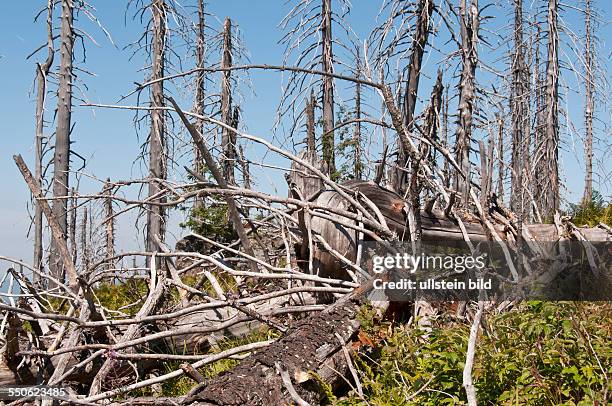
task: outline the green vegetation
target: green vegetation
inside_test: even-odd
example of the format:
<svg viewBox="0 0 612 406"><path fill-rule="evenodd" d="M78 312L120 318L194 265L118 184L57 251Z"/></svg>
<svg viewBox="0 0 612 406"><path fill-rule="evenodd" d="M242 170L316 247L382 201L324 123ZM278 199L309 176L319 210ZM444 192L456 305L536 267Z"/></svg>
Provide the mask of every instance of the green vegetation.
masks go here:
<svg viewBox="0 0 612 406"><path fill-rule="evenodd" d="M579 204L570 204L567 214L572 217L572 222L578 226L586 225L595 226L600 222L602 222L609 225L612 224L612 205L604 200L603 196L598 191L593 191L593 196L592 201L587 203L583 202Z"/></svg>
<svg viewBox="0 0 612 406"><path fill-rule="evenodd" d="M608 304L556 302L529 302L512 312L489 317L478 343L473 375L479 402L484 405L581 405L606 404L606 396L612 392L612 386L607 377L612 374L612 353L608 341L611 334L610 314L612 307ZM372 405L466 405L465 393L462 386L462 373L469 329L467 324L446 321L444 325L437 326L427 336L425 331L408 327L394 327L390 323L366 324L363 331L375 346L360 346L356 364L368 403ZM348 398L333 403L340 405L366 404L352 393Z"/></svg>

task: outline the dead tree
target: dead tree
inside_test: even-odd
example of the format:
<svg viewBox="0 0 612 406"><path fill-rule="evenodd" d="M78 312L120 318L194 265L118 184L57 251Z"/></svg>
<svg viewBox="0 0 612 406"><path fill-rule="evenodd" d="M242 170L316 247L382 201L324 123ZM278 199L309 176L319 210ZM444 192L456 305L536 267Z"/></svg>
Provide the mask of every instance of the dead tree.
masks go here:
<svg viewBox="0 0 612 406"><path fill-rule="evenodd" d="M112 194L112 186L108 178L104 187L103 193L106 197L104 201L105 230L105 244L106 252L105 257L107 260L107 269L110 269L114 268L113 259L115 255L115 242L114 238L115 234L114 223L115 222L114 218Z"/></svg>
<svg viewBox="0 0 612 406"><path fill-rule="evenodd" d="M323 78L323 91L322 95L323 115L323 123L322 152L324 167L328 174L334 174L336 170L335 163L335 143L333 130L334 126L334 95L333 78L328 75ZM328 74L333 73L332 27L332 17L331 0L322 0L322 8L321 15L322 21L321 25L322 45L322 52L321 57L322 71Z"/></svg>
<svg viewBox="0 0 612 406"><path fill-rule="evenodd" d="M540 194L540 209L544 218L551 218L559 208L560 201L559 192L559 175L558 164L559 140L558 101L559 63L558 55L559 49L559 36L557 24L558 12L558 0L549 0L547 12L548 38L545 93L545 124L541 158L543 170L542 174L543 178Z"/></svg>
<svg viewBox="0 0 612 406"><path fill-rule="evenodd" d="M541 66L542 62L540 51L540 44L542 40L542 30L540 25L535 16L533 24L536 29L534 44L534 57L533 80L535 84L534 95L535 114L534 143L534 155L532 167L532 175L533 183L531 191L537 204L537 209L541 211L542 205L542 190L546 181L546 165L544 152L545 138L546 113L545 109L546 103L545 87L544 82L545 74Z"/></svg>
<svg viewBox="0 0 612 406"><path fill-rule="evenodd" d="M503 202L504 196L504 175L505 171L504 156L504 118L503 111L500 111L496 116L498 126L497 141L497 165L498 169L497 188L496 192L499 199Z"/></svg>
<svg viewBox="0 0 612 406"><path fill-rule="evenodd" d="M222 165L224 177L230 185L235 185L235 175L234 171L236 156L235 136L230 129L224 126L221 130L222 134L221 141L221 148L223 152ZM230 126L233 119L232 110L231 70L222 70L221 93L221 121ZM233 51L232 44L232 23L229 17L226 17L223 29L223 45L221 65L222 69L230 68L232 65L232 55Z"/></svg>
<svg viewBox="0 0 612 406"><path fill-rule="evenodd" d="M152 202L147 209L147 226L146 249L154 252L157 248L154 237L158 234L163 241L165 234L166 215L163 206L157 204L166 202L163 190L160 186L160 180L166 179L167 170L166 133L165 113L159 109L165 107L164 92L164 81L159 81L150 86L150 104L153 109L150 112L149 155L149 185L148 195ZM155 80L163 77L165 73L167 34L166 20L167 16L167 6L164 0L152 0L150 4L151 20L151 42L150 47L151 69L150 79Z"/></svg>
<svg viewBox="0 0 612 406"><path fill-rule="evenodd" d="M455 188L461 195L462 206L467 207L470 197L470 174L471 170L470 159L470 153L472 137L472 123L476 96L475 83L475 73L478 60L477 48L478 44L479 18L478 0L472 0L468 10L466 0L460 0L460 16L461 48L460 53L462 62L461 77L459 87L459 123L456 133L456 160L461 170L466 177L457 174L455 178Z"/></svg>
<svg viewBox="0 0 612 406"><path fill-rule="evenodd" d="M73 50L75 34L73 24L74 0L62 0L61 5L60 50L60 58L57 113L57 122L53 163L54 167L53 182L52 188L54 197L63 197L53 201L52 209L66 241L67 223L67 201L64 197L68 196L69 186L69 169L72 101L73 73ZM58 280L63 280L64 271L56 242L51 242L50 271Z"/></svg>
<svg viewBox="0 0 612 406"><path fill-rule="evenodd" d="M36 111L35 116L36 120L35 143L35 178L38 185L42 190L43 178L42 166L43 152L44 126L44 115L47 86L47 76L53 63L55 51L54 49L53 28L53 11L54 1L49 0L47 7L47 17L46 21L47 33L47 57L45 62L36 66L36 82L37 86L36 95ZM33 264L38 269L42 269L43 251L42 241L43 227L43 212L38 202L35 202L34 225L34 245ZM36 273L33 280L40 281L40 277Z"/></svg>
<svg viewBox="0 0 612 406"><path fill-rule="evenodd" d="M355 83L355 124L352 143L353 143L354 158L353 169L353 178L360 181L362 178L363 165L362 160L362 137L361 133L362 131L361 118L362 114L361 99L361 83ZM356 67L357 79L361 78L361 60L359 50L357 50Z"/></svg>
<svg viewBox="0 0 612 406"><path fill-rule="evenodd" d="M352 32L344 18L350 11L351 4L345 0L294 0L295 5L279 24L289 32L279 41L286 46L285 64L296 64L306 70L325 72L325 75L311 76L305 71L300 72L296 71L292 72L284 89L279 109L279 119L289 114L294 116L290 134L294 134L302 122L299 117L305 109L300 104L307 96L313 88L320 86L321 92L317 98L322 109L322 116L320 121L322 125L321 150L323 172L337 178L335 111L334 93L336 69L342 66L350 66L353 62L352 54L349 61L343 61L342 51L351 49L352 38L348 33ZM296 62L288 60L296 52ZM311 38L315 41L306 41ZM341 37L345 32L347 36Z"/></svg>
<svg viewBox="0 0 612 406"><path fill-rule="evenodd" d="M528 141L530 132L528 108L529 102L529 75L526 63L526 48L523 36L523 0L514 0L514 47L511 66L512 74L512 90L510 100L512 119L511 193L510 205L512 210L518 214L521 220L524 215L524 176L528 173L529 147Z"/></svg>
<svg viewBox="0 0 612 406"><path fill-rule="evenodd" d="M593 123L595 79L594 74L594 63L592 29L591 23L592 11L590 0L585 0L585 8L584 12L585 16L585 77L585 127L586 131L584 144L585 162L585 183L583 197L583 204L588 204L592 201L593 191Z"/></svg>
<svg viewBox="0 0 612 406"><path fill-rule="evenodd" d="M90 252L89 236L87 231L88 221L88 215L91 216L91 213L88 213L87 207L83 207L83 216L81 224L81 262L83 269L88 270L91 263L90 260L91 259Z"/></svg>
<svg viewBox="0 0 612 406"><path fill-rule="evenodd" d="M431 19L434 8L434 0L419 0L416 12L417 19L413 36L408 73L407 84L404 92L403 103L404 122L407 129L412 132L414 125L414 116L418 93L422 62L425 49L431 29ZM408 163L408 155L402 148L398 140L398 174L396 180L395 189L401 192L404 188L406 171L404 170Z"/></svg>
<svg viewBox="0 0 612 406"><path fill-rule="evenodd" d="M70 214L69 229L70 247L71 257L73 262L76 263L77 259L77 240L76 236L77 220L77 203L78 203L75 190L72 187L71 194L71 203Z"/></svg>
<svg viewBox="0 0 612 406"><path fill-rule="evenodd" d="M198 0L198 16L196 34L196 67L200 69L205 68L205 56L206 46L205 27L206 29L205 21L204 0ZM204 115L205 99L205 72L201 70L195 74L196 82L195 81L196 91L194 112L200 116ZM202 174L204 167L203 159L198 148L194 144L194 158L193 169L198 174ZM200 133L204 133L204 120L198 119L196 123L197 128ZM194 206L199 207L203 202L198 196L194 201Z"/></svg>

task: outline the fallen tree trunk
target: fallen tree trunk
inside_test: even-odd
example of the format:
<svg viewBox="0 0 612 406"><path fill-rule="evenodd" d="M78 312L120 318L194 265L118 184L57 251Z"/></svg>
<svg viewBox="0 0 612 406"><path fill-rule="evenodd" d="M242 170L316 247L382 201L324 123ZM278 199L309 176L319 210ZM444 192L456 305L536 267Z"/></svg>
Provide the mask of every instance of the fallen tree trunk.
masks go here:
<svg viewBox="0 0 612 406"><path fill-rule="evenodd" d="M182 404L202 406L209 405L223 406L238 405L273 405L292 404L297 401L290 395L291 391L283 381L280 371L287 371L291 381L291 385L300 398L311 404L320 404L322 400L317 379L308 371L316 371L319 379L332 386L343 380L346 372L343 349L360 327L360 323L356 316L372 287L370 281L319 313L298 322L278 341L246 358L236 367L211 380L202 390L182 400Z"/></svg>
<svg viewBox="0 0 612 406"><path fill-rule="evenodd" d="M403 241L409 235L408 212L405 202L399 195L370 181L350 181L342 185L375 205L387 226ZM346 222L359 226L358 221L352 220L335 221L328 215L321 215L321 210L312 210L309 230L300 230L302 236L315 235L320 236L337 252L350 261L355 261L360 238L358 230L348 226ZM421 211L422 241L425 243L442 241L446 244L464 244L465 236L456 218L445 215L451 211L431 208ZM315 267L315 272L324 277L347 278L345 265L336 255L323 247L316 247L312 255ZM478 218L466 213L461 220L465 228L465 233L471 242L476 243L490 241L489 231L483 226ZM319 206L325 206L347 211L351 211L351 204L334 190L325 189L313 198L313 203ZM537 242L554 242L559 238L555 224L526 224L522 225ZM612 234L603 228L579 227L580 232L588 241L610 241ZM507 219L505 224L493 223L496 232L503 237L510 232L507 227L509 223ZM295 252L302 255L309 255L301 246ZM307 261L309 256L302 256L300 260Z"/></svg>

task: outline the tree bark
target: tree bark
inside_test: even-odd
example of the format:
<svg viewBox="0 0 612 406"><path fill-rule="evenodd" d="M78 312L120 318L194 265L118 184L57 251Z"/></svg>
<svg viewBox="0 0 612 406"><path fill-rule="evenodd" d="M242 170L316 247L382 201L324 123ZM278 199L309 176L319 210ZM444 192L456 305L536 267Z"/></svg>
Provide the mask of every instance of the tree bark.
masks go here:
<svg viewBox="0 0 612 406"><path fill-rule="evenodd" d="M471 165L470 164L470 152L472 136L472 123L475 99L475 72L478 61L477 48L478 41L479 19L478 0L472 0L468 11L466 0L460 0L460 22L462 47L461 51L462 63L461 80L459 86L460 90L459 107L459 124L456 135L456 160L463 173L467 174L467 180L458 174L455 178L455 188L461 195L461 203L464 207L468 206L469 198Z"/></svg>
<svg viewBox="0 0 612 406"><path fill-rule="evenodd" d="M112 197L112 187L110 183L110 179L107 179L103 192L106 196L104 201L105 221L105 244L107 261L106 266L107 269L113 269L115 265L112 259L115 255L115 248L114 250L115 243L114 238L115 234L114 223L113 202Z"/></svg>
<svg viewBox="0 0 612 406"><path fill-rule="evenodd" d="M557 0L549 0L547 17L548 27L548 49L546 79L546 115L544 140L543 163L545 164L544 181L542 191L543 195L541 213L546 218L551 218L559 208L559 178L558 161L559 139L558 106L558 89L559 71L558 50L559 40L557 24L558 12L558 4Z"/></svg>
<svg viewBox="0 0 612 406"><path fill-rule="evenodd" d="M334 126L334 110L333 79L330 75L323 77L323 95L322 99L323 109L323 125L322 148L323 162L325 171L328 175L332 175L336 172L335 161L335 142L333 130ZM321 33L322 39L322 69L326 74L333 74L332 28L332 17L331 0L322 0L322 9L321 13L322 23Z"/></svg>
<svg viewBox="0 0 612 406"><path fill-rule="evenodd" d="M149 139L149 197L155 203L162 203L166 201L165 196L158 196L162 189L156 179L166 179L167 169L165 114L160 108L165 107L163 81L158 81L150 86L150 105L154 108L150 113L151 125ZM152 0L150 5L152 34L151 43L151 80L155 80L163 77L165 72L166 44L167 39L166 10L167 6L164 0ZM164 208L160 205L152 204L147 207L147 233L146 250L151 251L157 251L157 246L153 236L158 235L163 241L165 237L166 215Z"/></svg>
<svg viewBox="0 0 612 406"><path fill-rule="evenodd" d="M235 185L235 176L234 172L235 162L235 135L229 128L222 128L222 146L223 156L222 165L224 177L229 185ZM222 74L221 105L221 121L226 124L231 126L233 118L231 91L231 70L224 70ZM232 47L231 20L227 17L224 22L223 39L223 51L221 65L222 68L228 68L232 66Z"/></svg>
<svg viewBox="0 0 612 406"><path fill-rule="evenodd" d="M47 7L47 58L43 64L37 64L36 75L37 90L36 93L36 108L35 117L36 121L35 140L35 180L42 191L43 180L42 165L44 128L44 116L46 93L47 76L53 63L54 57L53 25L52 23L54 2L49 0ZM34 243L33 264L36 269L42 269L43 263L43 248L42 244L43 224L43 212L39 203L35 201L34 226ZM33 277L35 282L40 280L40 276L35 273Z"/></svg>
<svg viewBox="0 0 612 406"><path fill-rule="evenodd" d="M414 124L414 114L417 100L422 61L430 30L430 22L434 7L434 0L419 0L416 13L417 19L411 51L407 83L403 100L404 123L408 131L412 131ZM406 181L406 171L401 169L406 168L408 161L408 154L401 148L401 144L398 141L398 170L394 186L396 190L401 192L404 188Z"/></svg>
<svg viewBox="0 0 612 406"><path fill-rule="evenodd" d="M205 26L205 21L204 0L198 0L198 20L196 36L196 64L197 68L201 69L205 67L205 53L206 49ZM206 79L204 70L199 70L196 74L196 92L194 113L201 116L204 115L205 99L205 81ZM194 161L193 165L194 171L198 174L202 174L204 167L203 159L199 150L194 143ZM196 122L196 127L202 135L204 132L204 120L198 118ZM203 203L201 197L196 197L194 201L194 207L200 207Z"/></svg>
<svg viewBox="0 0 612 406"><path fill-rule="evenodd" d="M514 51L512 57L512 93L511 97L512 127L513 134L512 138L511 179L511 198L510 203L511 209L519 215L519 220L524 218L524 204L525 198L523 178L528 171L528 134L530 134L528 108L529 100L529 78L525 58L525 46L523 38L523 0L514 0L515 11L514 16Z"/></svg>
<svg viewBox="0 0 612 406"><path fill-rule="evenodd" d="M69 166L72 98L73 72L73 50L74 42L73 19L74 4L73 0L62 0L62 9L60 33L60 60L56 134L54 156L53 197L64 197L68 195L69 185ZM63 235L62 239L66 242L67 224L67 199L53 200L52 210ZM51 247L50 266L50 273L59 280L63 280L65 271L63 267L57 243L53 242Z"/></svg>
<svg viewBox="0 0 612 406"><path fill-rule="evenodd" d="M590 0L585 0L585 127L586 129L584 153L585 151L585 184L583 196L584 205L592 202L593 194L593 167L592 163L593 157L593 124L594 102L594 74L593 51L591 19L592 10Z"/></svg>
<svg viewBox="0 0 612 406"><path fill-rule="evenodd" d="M355 117L356 121L354 130L353 139L354 156L353 175L354 179L361 180L362 176L363 164L361 158L362 153L361 142L361 83L355 83ZM359 54L358 50L356 64L357 74L357 78L361 78L361 60Z"/></svg>

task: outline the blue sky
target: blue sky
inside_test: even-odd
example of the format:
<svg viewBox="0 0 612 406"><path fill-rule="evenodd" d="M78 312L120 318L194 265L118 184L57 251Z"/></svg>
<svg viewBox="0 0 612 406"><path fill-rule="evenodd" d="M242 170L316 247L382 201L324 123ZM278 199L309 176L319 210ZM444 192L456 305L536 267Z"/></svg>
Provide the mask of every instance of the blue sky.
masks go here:
<svg viewBox="0 0 612 406"><path fill-rule="evenodd" d="M21 153L29 165L33 164L34 116L34 97L33 92L34 60L25 60L26 56L43 43L45 35L43 22L34 23L33 18L47 1L5 2L0 13L0 74L3 96L0 100L0 171L5 192L0 198L0 254L31 260L31 242L25 237L30 218L24 208L29 199L28 191L11 158L14 153ZM113 47L100 30L81 15L80 24L99 42L99 47L86 40L87 60L83 66L95 73L95 77L79 74L87 88L84 92L88 101L95 103L115 103L120 96L132 90L136 81L142 81L144 73L139 71L144 64L144 57L139 54L130 60L131 52L123 47L137 39L142 30L141 24L125 16L125 1L92 0L98 18L111 34L117 47ZM125 111L97 109L75 106L73 117L76 126L73 133L74 149L89 161L85 172L103 179L109 177L115 180L142 177L142 167L133 164L139 152L139 143L133 127L133 114ZM252 63L282 64L284 47L276 43L283 36L277 25L290 8L283 0L248 1L244 0L228 0L223 2L211 1L207 10L219 19L212 25L219 27L223 18L228 15L241 27ZM272 140L271 129L273 125L282 82L280 74L264 72L250 75L255 94L247 92L242 106L246 129L251 133ZM563 177L567 187L564 195L574 202L582 192L582 170L580 142L566 133L565 151L562 155ZM380 1L354 0L349 22L363 41L374 25ZM137 246L140 240L133 227L134 217L119 224L118 235L120 250ZM489 11L504 21L492 23L488 28L499 34L505 30L511 8L508 0L501 0ZM582 99L579 92L570 94L563 103L569 110L579 132L582 127ZM82 176L81 193L97 191L102 187L98 182ZM568 10L565 20L580 33L582 26L576 14ZM427 74L434 76L439 56L432 55L426 66ZM419 96L427 98L431 87L431 80L423 79ZM269 191L275 190L265 178L264 172L255 171L259 182ZM598 1L597 5L606 17L612 10L608 1ZM280 192L285 194L279 173L269 176ZM609 26L602 25L599 34L603 43L611 36ZM443 50L450 46L442 36L433 42ZM287 165L283 160L266 155L268 164ZM261 157L263 150L247 145L247 151ZM600 117L603 122L610 122L610 111L604 111ZM495 57L483 48L481 54L483 59ZM178 233L176 217L170 231ZM53 105L48 107L47 119L52 117ZM607 156L600 156L606 166L610 171ZM503 50L503 38L495 38ZM610 190L604 187L604 194L610 196ZM606 59L611 52L604 47ZM183 5L191 4L191 0L184 0ZM372 104L378 106L380 102L373 99ZM601 138L610 135L600 132ZM133 98L124 103L135 103Z"/></svg>

